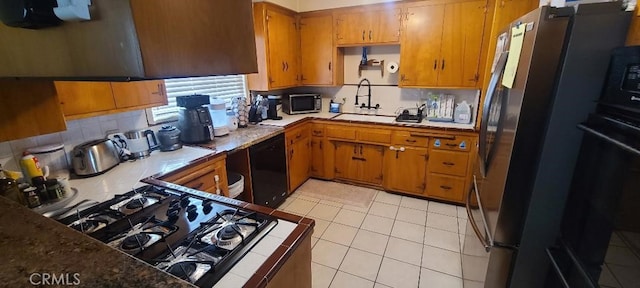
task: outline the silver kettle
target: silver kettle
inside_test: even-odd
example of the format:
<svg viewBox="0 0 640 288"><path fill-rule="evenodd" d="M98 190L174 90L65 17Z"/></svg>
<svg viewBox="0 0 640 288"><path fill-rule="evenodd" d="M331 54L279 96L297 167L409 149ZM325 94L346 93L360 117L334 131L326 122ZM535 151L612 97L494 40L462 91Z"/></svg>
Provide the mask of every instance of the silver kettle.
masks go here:
<svg viewBox="0 0 640 288"><path fill-rule="evenodd" d="M131 153L131 157L138 159L150 156L151 151L158 149L159 145L155 133L151 130L135 130L124 133L127 139L127 145L128 149Z"/></svg>
<svg viewBox="0 0 640 288"><path fill-rule="evenodd" d="M176 126L165 125L158 131L157 136L159 143L159 149L164 152L177 150L182 148L182 144L180 141L180 136L181 132Z"/></svg>

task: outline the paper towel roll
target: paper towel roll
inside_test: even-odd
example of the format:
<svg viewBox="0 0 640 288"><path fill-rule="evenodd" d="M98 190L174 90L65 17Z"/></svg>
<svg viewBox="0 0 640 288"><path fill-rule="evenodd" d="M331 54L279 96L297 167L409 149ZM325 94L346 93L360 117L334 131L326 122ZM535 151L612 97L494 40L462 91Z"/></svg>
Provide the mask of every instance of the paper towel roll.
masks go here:
<svg viewBox="0 0 640 288"><path fill-rule="evenodd" d="M387 70L390 74L397 73L399 68L399 67L398 63L394 62L389 62L387 65Z"/></svg>
<svg viewBox="0 0 640 288"><path fill-rule="evenodd" d="M57 0L58 7L54 8L54 14L59 18L65 21L81 21L90 20L90 15L88 6L92 3L88 0Z"/></svg>

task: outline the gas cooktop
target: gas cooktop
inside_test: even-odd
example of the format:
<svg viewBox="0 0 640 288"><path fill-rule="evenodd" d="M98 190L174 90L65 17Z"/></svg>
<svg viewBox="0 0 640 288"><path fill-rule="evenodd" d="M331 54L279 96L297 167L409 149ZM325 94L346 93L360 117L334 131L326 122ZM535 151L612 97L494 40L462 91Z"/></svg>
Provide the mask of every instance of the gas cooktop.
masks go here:
<svg viewBox="0 0 640 288"><path fill-rule="evenodd" d="M201 287L211 287L221 278L265 235L278 224L273 216L247 211L195 195L149 185L131 191L125 194L117 195L112 199L91 207L58 221L66 225L146 262L158 268Z"/></svg>

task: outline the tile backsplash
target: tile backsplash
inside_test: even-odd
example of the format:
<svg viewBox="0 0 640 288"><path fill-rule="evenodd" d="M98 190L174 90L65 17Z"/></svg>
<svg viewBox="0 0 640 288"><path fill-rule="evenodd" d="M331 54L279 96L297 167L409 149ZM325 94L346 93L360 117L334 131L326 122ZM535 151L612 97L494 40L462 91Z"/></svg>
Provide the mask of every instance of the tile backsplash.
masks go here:
<svg viewBox="0 0 640 288"><path fill-rule="evenodd" d="M134 111L108 115L76 120L67 121L67 130L62 132L55 133L31 137L12 141L0 142L0 163L5 169L20 171L19 160L26 149L49 144L64 143L65 147L65 151L68 159L71 151L75 146L87 141L104 138L108 131L117 130L120 132L126 132L132 130L147 128L149 126L147 120L145 110Z"/></svg>

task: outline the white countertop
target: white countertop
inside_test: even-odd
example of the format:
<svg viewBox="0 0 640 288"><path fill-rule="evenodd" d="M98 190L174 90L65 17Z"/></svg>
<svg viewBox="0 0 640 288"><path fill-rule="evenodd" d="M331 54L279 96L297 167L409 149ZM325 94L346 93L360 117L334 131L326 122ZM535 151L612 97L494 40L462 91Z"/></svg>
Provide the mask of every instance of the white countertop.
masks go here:
<svg viewBox="0 0 640 288"><path fill-rule="evenodd" d="M455 129L475 131L475 123L464 124L449 122L435 122L424 120L420 123L395 122L395 116L383 115L366 115L368 114L338 113L320 112L318 113L313 113L290 115L283 113L279 113L283 120L267 120L260 122L260 125L268 125L284 127L298 121L308 118L331 119L335 120L354 121L388 124L422 128L434 128Z"/></svg>
<svg viewBox="0 0 640 288"><path fill-rule="evenodd" d="M168 172L187 165L191 161L214 154L213 150L198 147L185 146L178 150L167 152L153 151L149 157L134 161L121 163L117 166L102 175L87 178L75 179L70 180L70 186L78 190L78 196L67 205L72 205L84 199L88 199L101 202L111 199L114 195L125 193L135 188L146 185L139 180L163 172Z"/></svg>

